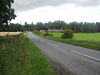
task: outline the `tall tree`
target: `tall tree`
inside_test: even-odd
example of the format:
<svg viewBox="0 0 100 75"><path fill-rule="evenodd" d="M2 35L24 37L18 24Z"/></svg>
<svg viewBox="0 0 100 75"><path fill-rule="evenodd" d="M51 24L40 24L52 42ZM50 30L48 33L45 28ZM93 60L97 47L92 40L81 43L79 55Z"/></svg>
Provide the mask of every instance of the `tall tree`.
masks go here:
<svg viewBox="0 0 100 75"><path fill-rule="evenodd" d="M13 8L11 6L13 2L14 4L14 0L0 0L0 29L2 29L2 32L6 27L8 30L8 22L9 22L13 19L15 19L16 15L13 13L15 12Z"/></svg>

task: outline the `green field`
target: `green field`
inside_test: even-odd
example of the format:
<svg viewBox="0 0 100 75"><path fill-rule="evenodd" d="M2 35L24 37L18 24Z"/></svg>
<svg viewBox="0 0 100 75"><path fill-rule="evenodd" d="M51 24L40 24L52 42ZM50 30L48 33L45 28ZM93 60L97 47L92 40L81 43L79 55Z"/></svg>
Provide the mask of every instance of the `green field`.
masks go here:
<svg viewBox="0 0 100 75"><path fill-rule="evenodd" d="M0 37L0 75L55 75L54 71L53 71L52 67L49 62L45 56L31 41L24 35L20 34L21 35L10 36L6 36Z"/></svg>
<svg viewBox="0 0 100 75"><path fill-rule="evenodd" d="M53 34L53 36L48 36L44 37L43 34L45 34L40 32L36 31L38 32L33 32L34 34L39 35L39 36L47 39L56 41L65 43L74 45L88 48L96 50L99 50L100 52L100 40L99 36L100 38L100 33L74 33L74 35L73 39L65 39L61 38L62 33L53 33L49 32L49 34Z"/></svg>
<svg viewBox="0 0 100 75"><path fill-rule="evenodd" d="M100 33L74 33L74 35L73 39L80 40L84 40L93 41L100 42ZM61 37L62 33L52 33L53 35L53 37Z"/></svg>

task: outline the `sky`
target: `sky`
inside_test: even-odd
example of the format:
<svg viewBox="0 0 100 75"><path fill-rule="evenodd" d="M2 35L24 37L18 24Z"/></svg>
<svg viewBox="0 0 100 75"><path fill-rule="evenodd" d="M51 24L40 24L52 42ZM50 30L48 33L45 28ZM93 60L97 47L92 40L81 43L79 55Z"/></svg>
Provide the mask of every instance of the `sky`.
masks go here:
<svg viewBox="0 0 100 75"><path fill-rule="evenodd" d="M15 0L15 1L12 7L15 9L15 14L17 15L16 19L11 21L11 23L19 23L23 24L27 21L28 23L32 23L32 22L34 23L41 22L45 23L46 22L58 20L62 20L68 23L69 22L74 22L72 21L81 22L100 22L100 0Z"/></svg>

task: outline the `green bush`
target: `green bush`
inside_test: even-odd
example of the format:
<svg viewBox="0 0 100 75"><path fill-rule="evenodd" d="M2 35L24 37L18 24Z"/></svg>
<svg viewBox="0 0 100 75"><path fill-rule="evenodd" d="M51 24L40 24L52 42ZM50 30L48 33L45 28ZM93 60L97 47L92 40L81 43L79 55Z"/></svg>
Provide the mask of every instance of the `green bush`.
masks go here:
<svg viewBox="0 0 100 75"><path fill-rule="evenodd" d="M47 32L45 33L44 34L45 37L48 36L52 37L54 35L52 34L51 34Z"/></svg>
<svg viewBox="0 0 100 75"><path fill-rule="evenodd" d="M66 38L70 39L73 38L73 31L69 29L68 29L66 30L65 30L61 37L62 38Z"/></svg>
<svg viewBox="0 0 100 75"><path fill-rule="evenodd" d="M53 37L53 34L49 34L50 37Z"/></svg>
<svg viewBox="0 0 100 75"><path fill-rule="evenodd" d="M41 35L41 32L39 31L34 31L35 34L40 35Z"/></svg>
<svg viewBox="0 0 100 75"><path fill-rule="evenodd" d="M49 33L47 31L45 34L44 32L44 36L49 36Z"/></svg>

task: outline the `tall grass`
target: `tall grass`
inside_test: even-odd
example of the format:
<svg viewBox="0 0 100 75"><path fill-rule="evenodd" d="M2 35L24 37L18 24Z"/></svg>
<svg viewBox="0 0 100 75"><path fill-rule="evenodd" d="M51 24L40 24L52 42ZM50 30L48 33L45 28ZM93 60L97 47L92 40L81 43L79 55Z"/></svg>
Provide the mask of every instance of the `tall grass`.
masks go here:
<svg viewBox="0 0 100 75"><path fill-rule="evenodd" d="M54 75L54 72L51 66L46 58L42 52L31 42L28 38L21 34L22 35L8 36L4 37L0 37L0 75Z"/></svg>

